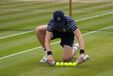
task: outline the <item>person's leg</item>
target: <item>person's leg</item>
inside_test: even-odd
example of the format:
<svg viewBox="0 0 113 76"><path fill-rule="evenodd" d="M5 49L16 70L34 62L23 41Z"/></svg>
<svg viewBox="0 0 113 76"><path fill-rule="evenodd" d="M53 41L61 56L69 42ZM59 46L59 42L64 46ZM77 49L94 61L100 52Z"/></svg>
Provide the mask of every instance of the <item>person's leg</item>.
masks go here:
<svg viewBox="0 0 113 76"><path fill-rule="evenodd" d="M79 48L79 44L78 43L74 43L72 49L73 47L73 51L72 52L73 56L75 56Z"/></svg>
<svg viewBox="0 0 113 76"><path fill-rule="evenodd" d="M42 63L46 62L46 57L47 57L46 53L45 44L45 38L47 27L47 25L44 25L36 27L35 31L37 38L39 41L44 50L45 54L41 60L40 61L40 62L44 62Z"/></svg>
<svg viewBox="0 0 113 76"><path fill-rule="evenodd" d="M36 27L35 31L36 33L37 38L39 41L44 50L45 54L41 60L39 61L42 62L46 62L47 56L45 46L45 39L47 27L47 25L44 25ZM52 34L51 39L53 36Z"/></svg>
<svg viewBox="0 0 113 76"><path fill-rule="evenodd" d="M71 61L72 59L75 55L76 54L79 47L78 43L77 43L72 46L72 47L68 45L64 45L64 50L63 57L63 61Z"/></svg>
<svg viewBox="0 0 113 76"><path fill-rule="evenodd" d="M72 59L75 54L74 54L77 50L78 49L74 50L73 46L74 38L74 34L69 32L67 33L62 33L61 39L61 43L60 43L63 48L64 48L63 59L64 62L68 62L72 60Z"/></svg>
<svg viewBox="0 0 113 76"><path fill-rule="evenodd" d="M37 38L44 49L45 49L45 38L47 27L47 25L44 25L36 27L35 31L36 33Z"/></svg>
<svg viewBox="0 0 113 76"><path fill-rule="evenodd" d="M73 48L67 45L64 45L64 48L63 59L64 62L68 62L72 60L73 56L73 52L72 54Z"/></svg>

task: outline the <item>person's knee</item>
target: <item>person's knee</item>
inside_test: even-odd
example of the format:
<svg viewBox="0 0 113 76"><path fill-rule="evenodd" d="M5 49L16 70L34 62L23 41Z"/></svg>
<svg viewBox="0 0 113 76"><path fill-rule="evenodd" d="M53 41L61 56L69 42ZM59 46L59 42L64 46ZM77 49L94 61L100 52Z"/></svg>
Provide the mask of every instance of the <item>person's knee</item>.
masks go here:
<svg viewBox="0 0 113 76"><path fill-rule="evenodd" d="M40 26L35 28L35 32L38 33L42 31L42 28Z"/></svg>
<svg viewBox="0 0 113 76"><path fill-rule="evenodd" d="M72 59L72 57L67 57L69 58L63 58L63 61L66 62L70 62Z"/></svg>
<svg viewBox="0 0 113 76"><path fill-rule="evenodd" d="M46 29L46 26L39 26L35 28L35 32L38 34L43 33L45 33Z"/></svg>

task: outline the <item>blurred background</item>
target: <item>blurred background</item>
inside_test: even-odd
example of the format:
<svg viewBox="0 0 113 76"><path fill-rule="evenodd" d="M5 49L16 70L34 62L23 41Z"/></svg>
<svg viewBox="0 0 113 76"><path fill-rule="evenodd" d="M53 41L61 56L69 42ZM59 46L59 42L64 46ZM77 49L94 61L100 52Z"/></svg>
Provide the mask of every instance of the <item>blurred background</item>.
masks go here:
<svg viewBox="0 0 113 76"><path fill-rule="evenodd" d="M113 0L0 0L0 76L52 76L60 76L58 75L65 76L112 76L113 70L113 18ZM42 25L46 25L48 22L52 17L52 15L55 10L62 10L67 15L71 15L74 20L75 20L83 35L85 40L85 48L86 52L92 58L87 63L80 65L77 67L51 67L47 64L43 64L39 63L40 60L44 54L43 50L40 45L39 41L37 40L35 32L35 28ZM52 45L54 57L56 61L62 61L62 56L63 50L60 46L59 43L59 39L55 39L57 40L52 41ZM73 61L75 61L79 54L77 54L77 55Z"/></svg>

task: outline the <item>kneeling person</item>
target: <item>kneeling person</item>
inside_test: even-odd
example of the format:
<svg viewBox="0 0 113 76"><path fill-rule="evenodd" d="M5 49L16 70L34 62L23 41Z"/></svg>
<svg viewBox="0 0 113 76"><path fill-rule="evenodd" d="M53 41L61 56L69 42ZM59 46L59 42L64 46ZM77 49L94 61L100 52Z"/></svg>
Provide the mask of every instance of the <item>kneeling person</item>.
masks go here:
<svg viewBox="0 0 113 76"><path fill-rule="evenodd" d="M47 61L50 65L54 60L54 59L52 55L52 52L50 44L51 40L58 38L62 39L61 40L60 45L64 48L63 59L64 62L68 62L72 60L73 57L75 52L76 52L78 47L79 47L80 51L80 55L77 60L79 61L79 63L85 62L83 61L84 60L80 58L83 58L85 56L84 43L84 41L80 31L75 22L74 19L73 19L69 16L65 16L63 12L61 11L55 11L53 14L53 18L49 20L51 21L48 22L48 25L46 25L40 26L36 28L36 33L37 37L45 51L45 55L46 53L47 55L43 57L41 61L43 61L43 60L46 56L47 60ZM75 39L73 38L77 38L79 44L80 45L76 44L75 45L73 48L73 43Z"/></svg>

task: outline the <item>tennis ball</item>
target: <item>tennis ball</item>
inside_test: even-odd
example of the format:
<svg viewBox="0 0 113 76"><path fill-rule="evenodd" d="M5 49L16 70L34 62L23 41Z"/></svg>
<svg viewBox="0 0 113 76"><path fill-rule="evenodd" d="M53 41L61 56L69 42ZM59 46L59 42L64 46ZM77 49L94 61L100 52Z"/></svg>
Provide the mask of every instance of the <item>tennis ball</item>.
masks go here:
<svg viewBox="0 0 113 76"><path fill-rule="evenodd" d="M68 63L66 62L64 62L64 66L68 66Z"/></svg>
<svg viewBox="0 0 113 76"><path fill-rule="evenodd" d="M69 61L68 66L72 66L73 65L71 61L70 63Z"/></svg>
<svg viewBox="0 0 113 76"><path fill-rule="evenodd" d="M58 62L57 61L55 65L57 66L60 66L60 63Z"/></svg>
<svg viewBox="0 0 113 76"><path fill-rule="evenodd" d="M73 66L77 66L77 62L73 62L72 65Z"/></svg>
<svg viewBox="0 0 113 76"><path fill-rule="evenodd" d="M60 66L64 66L64 62L60 62Z"/></svg>

